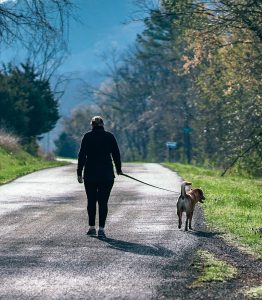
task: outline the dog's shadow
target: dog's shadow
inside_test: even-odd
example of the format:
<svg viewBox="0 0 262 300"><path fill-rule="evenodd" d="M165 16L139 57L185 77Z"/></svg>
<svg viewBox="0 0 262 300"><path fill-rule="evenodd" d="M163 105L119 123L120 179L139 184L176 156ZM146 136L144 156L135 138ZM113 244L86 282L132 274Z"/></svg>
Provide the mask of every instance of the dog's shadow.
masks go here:
<svg viewBox="0 0 262 300"><path fill-rule="evenodd" d="M191 230L187 232L198 237L201 237L210 239L218 237L220 234L221 236L221 232L213 232L207 231L195 230Z"/></svg>
<svg viewBox="0 0 262 300"><path fill-rule="evenodd" d="M109 238L105 238L107 239L99 239L101 240L109 245L109 247L120 251L134 253L134 254L151 256L166 257L172 257L174 254L174 252L166 248L159 245L147 245L120 240Z"/></svg>

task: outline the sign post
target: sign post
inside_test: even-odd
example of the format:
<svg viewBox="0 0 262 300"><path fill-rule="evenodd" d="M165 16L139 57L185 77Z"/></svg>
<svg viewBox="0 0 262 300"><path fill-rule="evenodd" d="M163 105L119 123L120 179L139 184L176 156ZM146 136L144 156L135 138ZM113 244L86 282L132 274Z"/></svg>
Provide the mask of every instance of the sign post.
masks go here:
<svg viewBox="0 0 262 300"><path fill-rule="evenodd" d="M172 161L171 160L171 151L177 148L177 142L169 141L167 142L166 143L167 150L168 162Z"/></svg>

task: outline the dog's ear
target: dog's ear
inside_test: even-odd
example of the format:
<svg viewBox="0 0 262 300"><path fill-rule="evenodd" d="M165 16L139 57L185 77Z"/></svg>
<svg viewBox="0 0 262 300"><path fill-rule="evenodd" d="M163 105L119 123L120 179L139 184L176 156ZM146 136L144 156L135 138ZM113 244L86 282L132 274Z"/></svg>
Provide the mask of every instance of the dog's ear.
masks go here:
<svg viewBox="0 0 262 300"><path fill-rule="evenodd" d="M204 200L205 199L204 194L202 190L203 189L198 188L194 190L198 191L197 192L200 198Z"/></svg>
<svg viewBox="0 0 262 300"><path fill-rule="evenodd" d="M192 185L192 182L185 181L185 184L188 185Z"/></svg>

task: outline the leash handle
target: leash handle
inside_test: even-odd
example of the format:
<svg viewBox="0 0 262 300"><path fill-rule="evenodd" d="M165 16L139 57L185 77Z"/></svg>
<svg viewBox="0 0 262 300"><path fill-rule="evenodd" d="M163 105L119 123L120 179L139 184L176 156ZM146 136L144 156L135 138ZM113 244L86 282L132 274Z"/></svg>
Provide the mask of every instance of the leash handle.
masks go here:
<svg viewBox="0 0 262 300"><path fill-rule="evenodd" d="M141 183L155 188L163 190L174 193L176 193L176 192L171 190L159 187L148 183L135 178L131 176L124 173L119 174L122 175L126 177Z"/></svg>

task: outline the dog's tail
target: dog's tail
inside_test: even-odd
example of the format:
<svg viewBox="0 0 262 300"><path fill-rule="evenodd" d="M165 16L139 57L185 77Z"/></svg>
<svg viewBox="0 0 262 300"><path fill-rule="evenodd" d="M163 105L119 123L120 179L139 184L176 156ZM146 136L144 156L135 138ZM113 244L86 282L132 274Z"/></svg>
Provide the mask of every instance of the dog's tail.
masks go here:
<svg viewBox="0 0 262 300"><path fill-rule="evenodd" d="M186 186L192 185L192 183L191 182L183 181L183 183L181 185L181 196L184 198L186 195Z"/></svg>

